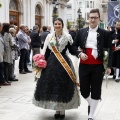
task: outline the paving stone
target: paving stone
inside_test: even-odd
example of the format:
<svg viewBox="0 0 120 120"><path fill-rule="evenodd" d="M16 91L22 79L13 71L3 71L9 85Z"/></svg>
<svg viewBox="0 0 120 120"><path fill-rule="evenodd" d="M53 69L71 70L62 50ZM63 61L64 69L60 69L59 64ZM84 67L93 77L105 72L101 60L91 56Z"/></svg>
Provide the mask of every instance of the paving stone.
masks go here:
<svg viewBox="0 0 120 120"><path fill-rule="evenodd" d="M15 73L17 77L20 80L17 82L12 82L11 86L2 86L0 89L0 120L54 120L54 117L55 111L53 110L44 109L37 107L32 104L32 100L36 84L36 83L34 80L34 73L24 74L26 75L19 74L18 65L18 61L16 61ZM120 120L120 83L116 83L112 78L110 75L108 84L106 89L106 82L107 81L103 80L102 91L102 98L95 113L95 117L94 115L95 120ZM66 118L63 120L86 120L88 119L87 112L87 103L81 96L81 104L79 108L78 109L66 110ZM33 68L29 67L30 70L33 70L31 69Z"/></svg>

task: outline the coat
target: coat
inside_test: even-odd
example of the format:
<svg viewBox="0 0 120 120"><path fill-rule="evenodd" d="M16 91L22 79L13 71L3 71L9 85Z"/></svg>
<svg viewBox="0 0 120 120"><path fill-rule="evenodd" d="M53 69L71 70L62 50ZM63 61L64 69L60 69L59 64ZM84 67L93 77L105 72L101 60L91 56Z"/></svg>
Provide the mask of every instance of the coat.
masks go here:
<svg viewBox="0 0 120 120"><path fill-rule="evenodd" d="M98 60L102 61L104 57L104 50L108 50L109 54L108 63L108 67L111 67L112 65L112 43L111 36L110 32L100 28L98 28L97 31L97 46L98 56ZM80 29L77 34L77 35L73 44L73 53L77 55L75 56L78 56L80 52L79 53L78 48L79 46L82 50L82 52L86 53L85 48L87 37L88 37L89 27L81 29Z"/></svg>
<svg viewBox="0 0 120 120"><path fill-rule="evenodd" d="M38 35L40 34L34 31L32 31L30 35L31 41L31 47L34 48L40 48L41 46L41 37Z"/></svg>
<svg viewBox="0 0 120 120"><path fill-rule="evenodd" d="M14 44L12 41L12 37L10 33L4 33L3 40L4 38L5 46L4 58L4 62L6 62L12 64L13 63L12 54L11 46L15 45Z"/></svg>
<svg viewBox="0 0 120 120"><path fill-rule="evenodd" d="M3 62L4 50L4 43L1 33L0 35L0 62Z"/></svg>

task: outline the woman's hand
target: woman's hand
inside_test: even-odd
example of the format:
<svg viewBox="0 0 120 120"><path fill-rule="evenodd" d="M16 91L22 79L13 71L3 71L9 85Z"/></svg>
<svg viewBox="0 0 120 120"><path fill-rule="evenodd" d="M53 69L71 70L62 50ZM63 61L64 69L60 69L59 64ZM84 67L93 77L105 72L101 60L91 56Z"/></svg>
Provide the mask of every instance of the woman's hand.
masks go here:
<svg viewBox="0 0 120 120"><path fill-rule="evenodd" d="M106 69L106 74L109 75L110 75L111 71L111 69L109 68Z"/></svg>

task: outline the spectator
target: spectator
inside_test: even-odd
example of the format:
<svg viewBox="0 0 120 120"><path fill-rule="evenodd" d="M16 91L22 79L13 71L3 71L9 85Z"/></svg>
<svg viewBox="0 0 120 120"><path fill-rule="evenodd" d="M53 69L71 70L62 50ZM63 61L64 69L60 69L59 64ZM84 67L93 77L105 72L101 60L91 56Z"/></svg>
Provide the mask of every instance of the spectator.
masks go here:
<svg viewBox="0 0 120 120"><path fill-rule="evenodd" d="M20 52L21 52L19 63L19 73L22 74L30 73L33 72L29 70L27 66L27 56L28 42L27 36L25 32L25 25L20 25L20 29L17 35L17 36L19 43Z"/></svg>
<svg viewBox="0 0 120 120"><path fill-rule="evenodd" d="M28 45L27 56L27 64L30 65L31 65L30 59L31 47L31 43L30 32L28 26L25 27L25 32L27 36L28 41Z"/></svg>
<svg viewBox="0 0 120 120"><path fill-rule="evenodd" d="M71 35L73 40L75 40L76 34L76 29L74 28L70 28L69 34Z"/></svg>
<svg viewBox="0 0 120 120"><path fill-rule="evenodd" d="M1 34L2 29L2 25L0 22L0 86L4 86L11 85L11 84L6 82L4 78L4 70L3 59L5 47L5 44L3 38Z"/></svg>
<svg viewBox="0 0 120 120"><path fill-rule="evenodd" d="M15 35L16 37L16 32L15 28L10 28L9 31L12 36L12 41L14 44L14 46L12 48L12 58L13 62L9 67L9 80L12 81L17 81L19 80L15 78L17 77L14 75L15 64L15 60L19 59L18 58L18 48L19 46L16 40Z"/></svg>
<svg viewBox="0 0 120 120"><path fill-rule="evenodd" d="M51 30L51 26L47 26L47 30L50 34Z"/></svg>
<svg viewBox="0 0 120 120"><path fill-rule="evenodd" d="M112 65L114 72L113 79L115 79L115 82L119 82L119 78L117 77L119 77L120 65L120 50L118 48L120 45L120 21L117 21L115 25L115 30L113 31L114 33L112 36L112 51L113 49L112 58Z"/></svg>
<svg viewBox="0 0 120 120"><path fill-rule="evenodd" d="M13 64L12 56L12 52L11 47L15 45L14 44L12 41L12 37L10 33L9 32L10 24L8 23L3 23L3 27L2 32L1 32L5 43L6 49L4 55L4 73L5 81L9 83L11 81L8 80L9 76L9 67L12 63Z"/></svg>
<svg viewBox="0 0 120 120"><path fill-rule="evenodd" d="M41 43L41 39L38 32L39 32L39 28L38 25L34 25L36 26L33 26L33 30L30 35L31 41L31 45L33 52L33 57L35 54L39 54L40 52Z"/></svg>
<svg viewBox="0 0 120 120"><path fill-rule="evenodd" d="M41 34L41 50L43 48L45 40L47 36L47 35L51 32L47 31L47 26L43 26L42 28L43 32Z"/></svg>

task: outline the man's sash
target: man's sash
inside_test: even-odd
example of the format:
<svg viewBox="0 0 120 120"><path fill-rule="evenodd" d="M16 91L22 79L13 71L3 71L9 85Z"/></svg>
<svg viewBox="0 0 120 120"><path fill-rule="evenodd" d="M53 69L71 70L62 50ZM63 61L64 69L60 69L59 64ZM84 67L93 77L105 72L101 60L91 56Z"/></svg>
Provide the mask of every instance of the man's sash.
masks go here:
<svg viewBox="0 0 120 120"><path fill-rule="evenodd" d="M78 86L80 86L80 84L78 83L76 83L76 78L73 73L70 67L61 54L57 49L55 45L51 42L50 45L51 43L52 50L56 57L64 68L74 83Z"/></svg>

